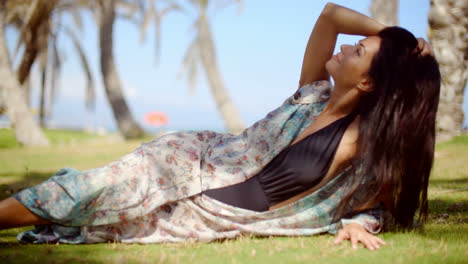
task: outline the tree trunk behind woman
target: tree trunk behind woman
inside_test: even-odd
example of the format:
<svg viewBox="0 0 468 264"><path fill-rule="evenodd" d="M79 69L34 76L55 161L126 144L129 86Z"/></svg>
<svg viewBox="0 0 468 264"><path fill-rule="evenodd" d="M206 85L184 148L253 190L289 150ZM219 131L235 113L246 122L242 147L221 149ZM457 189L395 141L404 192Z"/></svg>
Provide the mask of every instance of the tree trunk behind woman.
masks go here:
<svg viewBox="0 0 468 264"><path fill-rule="evenodd" d="M372 0L370 11L371 12L371 16L378 21L388 26L394 26L398 25L398 7L399 1L397 0Z"/></svg>
<svg viewBox="0 0 468 264"><path fill-rule="evenodd" d="M456 135L461 133L464 119L463 106L464 90L466 86L468 74L468 0L431 0L429 19L429 29L428 36L439 64L442 77L442 83L437 121L437 131L439 140L447 140Z"/></svg>
<svg viewBox="0 0 468 264"><path fill-rule="evenodd" d="M126 139L137 138L144 135L143 129L137 124L132 115L124 97L121 87L121 84L114 60L113 47L113 28L116 14L115 13L115 0L102 0L99 4L98 16L99 30L100 62L101 71L106 93L119 129L122 134Z"/></svg>
<svg viewBox="0 0 468 264"><path fill-rule="evenodd" d="M200 27L199 31L200 43L199 47L200 51L200 59L202 64L211 88L211 92L216 102L218 110L220 112L226 128L230 133L237 134L241 133L246 128L240 116L223 83L220 72L219 72L217 63L216 54L210 29L207 20L203 18L200 21Z"/></svg>

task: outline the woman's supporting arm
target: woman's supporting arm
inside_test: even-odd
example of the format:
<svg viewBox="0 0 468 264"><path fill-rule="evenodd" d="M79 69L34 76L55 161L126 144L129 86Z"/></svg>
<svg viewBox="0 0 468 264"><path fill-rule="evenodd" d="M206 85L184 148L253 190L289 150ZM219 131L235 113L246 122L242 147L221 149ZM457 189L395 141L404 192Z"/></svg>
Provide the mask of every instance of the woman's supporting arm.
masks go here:
<svg viewBox="0 0 468 264"><path fill-rule="evenodd" d="M332 55L335 47L338 34L342 34L361 35L366 36L375 35L386 26L358 12L352 10L329 2L324 8L315 25L309 38L304 57L299 84L300 87L305 84L320 80L329 80L329 75L326 70L325 65Z"/></svg>

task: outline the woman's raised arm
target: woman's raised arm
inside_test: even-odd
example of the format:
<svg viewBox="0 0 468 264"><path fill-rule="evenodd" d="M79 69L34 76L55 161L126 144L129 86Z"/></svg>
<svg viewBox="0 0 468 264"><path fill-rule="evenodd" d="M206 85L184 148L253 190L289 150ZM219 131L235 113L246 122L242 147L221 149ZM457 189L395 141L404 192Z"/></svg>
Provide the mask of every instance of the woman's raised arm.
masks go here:
<svg viewBox="0 0 468 264"><path fill-rule="evenodd" d="M335 47L338 34L343 33L343 34L360 35L366 36L375 35L386 26L362 14L352 10L329 2L324 8L315 25L311 34L305 51L299 83L299 87L310 82L321 80L329 80L329 75L326 70L325 65L332 55Z"/></svg>

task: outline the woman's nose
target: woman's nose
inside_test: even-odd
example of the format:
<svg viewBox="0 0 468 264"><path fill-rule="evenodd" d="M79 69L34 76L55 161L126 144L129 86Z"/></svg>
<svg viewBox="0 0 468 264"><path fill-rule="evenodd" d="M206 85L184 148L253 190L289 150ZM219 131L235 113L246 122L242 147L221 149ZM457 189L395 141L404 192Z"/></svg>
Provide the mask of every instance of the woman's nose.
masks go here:
<svg viewBox="0 0 468 264"><path fill-rule="evenodd" d="M343 54L345 50L349 47L350 47L350 45L344 44L340 46L340 49Z"/></svg>

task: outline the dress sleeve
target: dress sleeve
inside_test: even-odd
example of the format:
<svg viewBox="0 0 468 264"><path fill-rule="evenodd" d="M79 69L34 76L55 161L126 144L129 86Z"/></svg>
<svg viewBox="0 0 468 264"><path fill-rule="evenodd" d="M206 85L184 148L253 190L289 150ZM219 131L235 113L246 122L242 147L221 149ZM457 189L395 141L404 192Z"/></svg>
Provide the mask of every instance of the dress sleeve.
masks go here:
<svg viewBox="0 0 468 264"><path fill-rule="evenodd" d="M352 223L357 223L364 227L369 233L375 234L379 233L382 229L383 225L383 210L379 207L380 208L371 209L360 213L350 218L343 218L340 220L340 224L342 224L338 227L341 228L345 225Z"/></svg>
<svg viewBox="0 0 468 264"><path fill-rule="evenodd" d="M320 81L315 81L311 83L306 84L300 87L288 100L290 104L309 104L313 103L322 102L329 99L331 93L332 87L331 83L325 79Z"/></svg>

